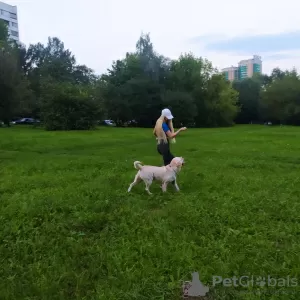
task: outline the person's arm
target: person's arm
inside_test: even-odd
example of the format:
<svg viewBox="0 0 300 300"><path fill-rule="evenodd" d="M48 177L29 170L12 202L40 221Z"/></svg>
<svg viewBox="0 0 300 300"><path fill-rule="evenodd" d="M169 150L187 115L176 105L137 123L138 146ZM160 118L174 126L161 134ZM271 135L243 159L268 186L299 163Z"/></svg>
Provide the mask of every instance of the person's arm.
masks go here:
<svg viewBox="0 0 300 300"><path fill-rule="evenodd" d="M166 134L168 137L173 139L174 138L182 131L186 130L186 127L183 127L181 128L177 131L173 133L169 130L166 132Z"/></svg>

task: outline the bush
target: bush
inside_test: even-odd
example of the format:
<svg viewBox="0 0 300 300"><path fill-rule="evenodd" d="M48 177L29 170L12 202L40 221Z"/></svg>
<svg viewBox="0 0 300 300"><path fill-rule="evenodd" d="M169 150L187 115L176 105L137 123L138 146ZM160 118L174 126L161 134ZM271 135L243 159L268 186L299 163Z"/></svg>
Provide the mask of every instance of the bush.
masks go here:
<svg viewBox="0 0 300 300"><path fill-rule="evenodd" d="M101 116L100 112L100 108L97 102L85 88L71 84L58 84L48 83L47 86L43 86L42 107L41 116L46 130L89 130L96 126L98 120Z"/></svg>

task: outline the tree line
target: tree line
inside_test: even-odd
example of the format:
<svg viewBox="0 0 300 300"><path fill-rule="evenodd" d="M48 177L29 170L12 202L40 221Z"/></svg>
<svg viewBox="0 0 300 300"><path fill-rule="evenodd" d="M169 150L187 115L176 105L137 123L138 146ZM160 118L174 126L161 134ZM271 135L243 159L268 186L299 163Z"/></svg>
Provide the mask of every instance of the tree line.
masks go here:
<svg viewBox="0 0 300 300"><path fill-rule="evenodd" d="M118 127L133 124L140 127L152 127L163 108L168 107L176 117L174 126L216 127L221 126L231 126L236 123L262 122L267 121L298 125L298 117L300 105L300 79L296 71L283 71L275 68L270 76L260 75L241 81L230 83L208 60L189 53L181 55L178 59L172 60L156 52L148 34L142 34L136 44L136 51L128 54L121 60L114 61L105 74L96 75L93 70L84 65L77 64L75 56L65 47L63 42L57 38L49 38L46 45L39 43L26 47L10 41L6 24L0 22L0 120L8 126L14 118L29 117L40 119L46 130L76 130L90 129L96 126L101 119L112 119Z"/></svg>

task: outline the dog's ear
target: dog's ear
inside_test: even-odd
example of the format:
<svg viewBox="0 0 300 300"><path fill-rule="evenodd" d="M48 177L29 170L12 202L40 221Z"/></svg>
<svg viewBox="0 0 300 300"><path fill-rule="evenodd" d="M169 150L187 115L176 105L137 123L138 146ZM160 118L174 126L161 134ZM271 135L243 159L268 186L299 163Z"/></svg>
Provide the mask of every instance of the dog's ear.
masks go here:
<svg viewBox="0 0 300 300"><path fill-rule="evenodd" d="M180 159L176 161L176 165L177 167L181 167L182 166L184 162L182 157L180 157Z"/></svg>
<svg viewBox="0 0 300 300"><path fill-rule="evenodd" d="M177 164L176 165L176 160L173 158L170 163L171 166L176 166Z"/></svg>
<svg viewBox="0 0 300 300"><path fill-rule="evenodd" d="M173 158L170 164L170 165L174 167L178 167L179 163L178 160L178 158Z"/></svg>
<svg viewBox="0 0 300 300"><path fill-rule="evenodd" d="M170 164L170 165L175 167L179 167L183 165L183 158L181 157L175 157L177 158L173 158Z"/></svg>

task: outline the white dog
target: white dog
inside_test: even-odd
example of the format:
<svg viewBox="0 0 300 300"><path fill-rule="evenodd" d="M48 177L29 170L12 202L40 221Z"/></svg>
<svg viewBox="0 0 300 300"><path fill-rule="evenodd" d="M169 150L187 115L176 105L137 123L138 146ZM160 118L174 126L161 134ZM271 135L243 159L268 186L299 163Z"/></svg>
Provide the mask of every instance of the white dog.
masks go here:
<svg viewBox="0 0 300 300"><path fill-rule="evenodd" d="M143 166L141 162L135 160L134 165L135 169L139 170L135 177L134 181L130 185L127 192L130 192L133 186L137 184L142 180L144 181L146 186L145 190L150 194L152 194L149 189L150 185L152 184L153 180L157 180L162 182L162 192L166 192L167 187L168 183L173 182L176 190L179 191L179 188L177 184L176 177L177 174L181 169L184 163L184 159L181 157L175 157L169 165L160 167L154 166L146 166L148 165Z"/></svg>

